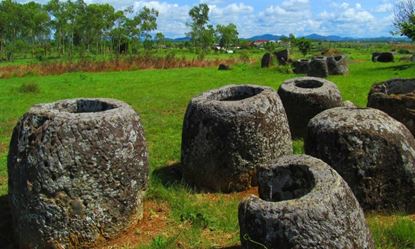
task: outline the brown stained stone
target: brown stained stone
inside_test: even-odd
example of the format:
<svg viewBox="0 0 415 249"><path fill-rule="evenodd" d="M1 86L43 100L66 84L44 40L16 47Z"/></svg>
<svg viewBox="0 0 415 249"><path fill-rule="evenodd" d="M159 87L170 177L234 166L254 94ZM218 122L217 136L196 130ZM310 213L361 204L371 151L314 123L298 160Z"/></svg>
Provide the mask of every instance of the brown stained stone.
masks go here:
<svg viewBox="0 0 415 249"><path fill-rule="evenodd" d="M415 139L406 127L380 110L369 108L356 108L340 107L324 111L310 120L304 145L306 154L322 159L336 170L348 183L363 208L367 210L405 211L411 212L415 210Z"/></svg>
<svg viewBox="0 0 415 249"><path fill-rule="evenodd" d="M183 176L186 181L204 190L211 191L229 192L245 190L256 184L256 167L261 164L285 155L292 153L292 141L284 108L277 93L270 88L252 85L230 85L222 88L206 92L192 99L188 106L184 120L182 138L182 156Z"/></svg>
<svg viewBox="0 0 415 249"><path fill-rule="evenodd" d="M288 119L292 136L295 138L302 137L305 135L307 125L310 119L319 113L330 108L342 106L342 99L339 91L334 83L324 79L312 77L299 77L301 78L296 78L285 81L279 88L278 93L282 101L287 114Z"/></svg>
<svg viewBox="0 0 415 249"><path fill-rule="evenodd" d="M300 156L285 156L273 163L261 166L258 170L259 198L252 195L240 203L238 212L240 229L240 237L243 248L276 248L280 249L303 248L314 248L341 249L345 248L364 249L374 249L374 244L361 207L346 182L329 165L318 159L305 155Z"/></svg>
<svg viewBox="0 0 415 249"><path fill-rule="evenodd" d="M13 132L8 159L9 194L15 237L20 248L91 248L97 241L115 236L140 219L143 213L143 198L147 183L148 168L146 145L139 116L131 107L120 101L108 99L73 99L46 104L34 105L19 121Z"/></svg>
<svg viewBox="0 0 415 249"><path fill-rule="evenodd" d="M388 81L379 83L373 85L370 91L368 98L368 107L376 108L385 112L397 120L401 122L410 130L413 135L415 135L415 79L393 79Z"/></svg>

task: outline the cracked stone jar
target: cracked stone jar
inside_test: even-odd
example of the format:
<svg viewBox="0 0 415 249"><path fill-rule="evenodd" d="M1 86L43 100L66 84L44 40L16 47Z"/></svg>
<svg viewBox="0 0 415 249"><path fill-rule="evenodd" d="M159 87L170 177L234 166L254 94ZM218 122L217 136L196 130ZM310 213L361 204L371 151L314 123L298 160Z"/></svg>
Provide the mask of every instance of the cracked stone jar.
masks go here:
<svg viewBox="0 0 415 249"><path fill-rule="evenodd" d="M9 193L15 237L20 248L90 248L99 240L111 238L138 221L143 216L143 196L147 185L148 169L146 146L143 130L138 114L128 105L120 101L109 99L71 99L53 103L34 105L19 121L13 132L8 159Z"/></svg>
<svg viewBox="0 0 415 249"><path fill-rule="evenodd" d="M300 156L286 156L270 164L262 166L258 169L259 197L252 195L240 203L238 212L240 229L240 236L242 248L276 248L280 249L303 248L322 248L331 249L335 248L374 249L374 245L371 234L365 220L363 211L346 182L329 165L318 159L305 155Z"/></svg>
<svg viewBox="0 0 415 249"><path fill-rule="evenodd" d="M283 155L292 154L292 142L285 111L277 92L270 88L252 85L230 85L222 88L206 92L192 99L188 106L184 120L182 139L182 163L184 179L189 183L207 191L229 192L245 190L256 184L256 169L258 165L278 158Z"/></svg>
<svg viewBox="0 0 415 249"><path fill-rule="evenodd" d="M305 153L323 160L335 169L345 180L349 184L364 210L404 211L415 212L415 139L405 126L380 110L369 108L356 108L340 107L324 111L310 120L307 129L307 133L304 143Z"/></svg>

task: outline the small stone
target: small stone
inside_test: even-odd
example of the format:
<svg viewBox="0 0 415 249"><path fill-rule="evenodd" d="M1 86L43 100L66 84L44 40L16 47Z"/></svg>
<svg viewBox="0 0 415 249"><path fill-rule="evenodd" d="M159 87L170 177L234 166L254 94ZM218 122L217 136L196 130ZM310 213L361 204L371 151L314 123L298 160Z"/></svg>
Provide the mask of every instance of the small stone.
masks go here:
<svg viewBox="0 0 415 249"><path fill-rule="evenodd" d="M283 249L300 248L338 248L373 249L374 245L371 234L365 220L363 211L346 182L329 165L318 159L304 155L300 156L288 156L282 157L275 162L261 166L258 170L259 198L255 196L248 197L240 203L238 212L240 229L240 236L242 248L279 248Z"/></svg>
<svg viewBox="0 0 415 249"><path fill-rule="evenodd" d="M218 70L230 70L230 67L228 65L224 64L220 64L218 68Z"/></svg>

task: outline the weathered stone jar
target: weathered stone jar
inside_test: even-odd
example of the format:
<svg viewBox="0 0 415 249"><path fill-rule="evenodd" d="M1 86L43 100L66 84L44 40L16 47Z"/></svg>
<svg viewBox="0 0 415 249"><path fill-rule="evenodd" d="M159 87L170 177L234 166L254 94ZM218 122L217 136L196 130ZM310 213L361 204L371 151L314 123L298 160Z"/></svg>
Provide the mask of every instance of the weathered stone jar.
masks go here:
<svg viewBox="0 0 415 249"><path fill-rule="evenodd" d="M327 57L322 57L324 56L320 57L316 57L312 59L311 60L309 64L307 75L310 76L315 77L326 78L329 74L327 62Z"/></svg>
<svg viewBox="0 0 415 249"><path fill-rule="evenodd" d="M147 184L148 168L146 146L140 119L136 112L128 105L120 101L108 99L71 99L53 103L34 105L20 120L13 132L8 159L9 194L16 240L20 248L90 248L99 240L112 237L142 218L143 210L143 197Z"/></svg>
<svg viewBox="0 0 415 249"><path fill-rule="evenodd" d="M379 109L385 112L397 120L401 122L415 135L415 78L411 79L394 79L384 82L373 85L369 94L368 99L368 107Z"/></svg>
<svg viewBox="0 0 415 249"><path fill-rule="evenodd" d="M318 159L303 155L304 156L289 156L283 157L273 163L258 168L259 197L252 196L239 203L239 213L240 237L243 248L276 248L280 249L299 248L314 248L341 249L345 248L364 249L374 248L374 244L361 207L347 184L329 165Z"/></svg>
<svg viewBox="0 0 415 249"><path fill-rule="evenodd" d="M188 106L184 121L182 137L182 162L184 179L191 184L208 191L219 191L223 192L242 191L256 184L256 167L261 164L277 158L283 155L292 154L292 145L290 133L284 108L276 92L270 88L252 85L230 85L219 89L212 90L192 99Z"/></svg>
<svg viewBox="0 0 415 249"><path fill-rule="evenodd" d="M344 75L348 73L349 71L347 60L346 56L342 55L336 55L338 56L333 56L327 57L327 63L329 74L330 75Z"/></svg>
<svg viewBox="0 0 415 249"><path fill-rule="evenodd" d="M415 139L407 128L401 123L379 110L368 108L363 109L342 107L326 110L309 121L304 147L307 154L321 159L333 167L348 183L363 208L367 210L415 211Z"/></svg>
<svg viewBox="0 0 415 249"><path fill-rule="evenodd" d="M294 138L302 137L305 135L307 124L311 118L323 111L330 108L342 106L342 99L339 91L334 83L324 79L312 77L299 77L301 78L296 78L285 81L280 87L278 91L282 101L288 117L291 133Z"/></svg>
<svg viewBox="0 0 415 249"><path fill-rule="evenodd" d="M308 73L310 60L304 59L300 59L302 60L298 60L294 62L293 63L293 72L296 74L306 74Z"/></svg>

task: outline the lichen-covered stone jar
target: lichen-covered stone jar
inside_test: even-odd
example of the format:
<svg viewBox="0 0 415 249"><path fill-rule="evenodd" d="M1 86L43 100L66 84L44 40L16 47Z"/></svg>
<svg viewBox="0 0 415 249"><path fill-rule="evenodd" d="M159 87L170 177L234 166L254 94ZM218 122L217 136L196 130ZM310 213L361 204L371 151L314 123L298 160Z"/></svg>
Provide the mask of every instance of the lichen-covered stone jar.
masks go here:
<svg viewBox="0 0 415 249"><path fill-rule="evenodd" d="M9 194L16 240L20 248L90 248L99 240L113 237L139 220L143 214L143 196L147 185L148 169L146 146L143 130L138 114L128 105L120 101L109 99L71 99L53 103L34 105L18 123L13 132L8 159Z"/></svg>
<svg viewBox="0 0 415 249"><path fill-rule="evenodd" d="M279 88L278 93L282 101L287 114L288 119L292 136L295 138L303 137L305 134L307 125L310 119L319 113L327 109L338 107L343 105L340 92L335 84L325 79L314 77L300 77L298 78L290 79L284 82Z"/></svg>
<svg viewBox="0 0 415 249"><path fill-rule="evenodd" d="M324 111L309 121L304 145L306 154L322 159L336 170L348 183L364 210L407 211L411 212L415 211L415 139L406 127L380 110L369 108L356 108L340 107Z"/></svg>
<svg viewBox="0 0 415 249"><path fill-rule="evenodd" d="M184 179L189 183L207 191L218 191L223 192L242 191L256 184L256 167L261 164L277 158L283 155L292 154L292 142L285 111L277 92L267 87L251 85L230 85L219 89L208 91L192 99L187 108L184 120L182 138L182 163Z"/></svg>
<svg viewBox="0 0 415 249"><path fill-rule="evenodd" d="M300 248L309 249L313 248L338 249L350 248L359 249L374 249L374 244L370 232L366 223L363 211L346 182L329 165L318 159L304 155L302 156L287 156L267 165L262 166L258 169L259 197L253 195L242 201L239 206L240 239L243 248L274 248L283 249Z"/></svg>
<svg viewBox="0 0 415 249"><path fill-rule="evenodd" d="M385 112L397 120L401 122L410 130L413 135L415 135L415 78L410 79L394 79L379 83L373 85L370 91L368 98L368 107L379 109Z"/></svg>

